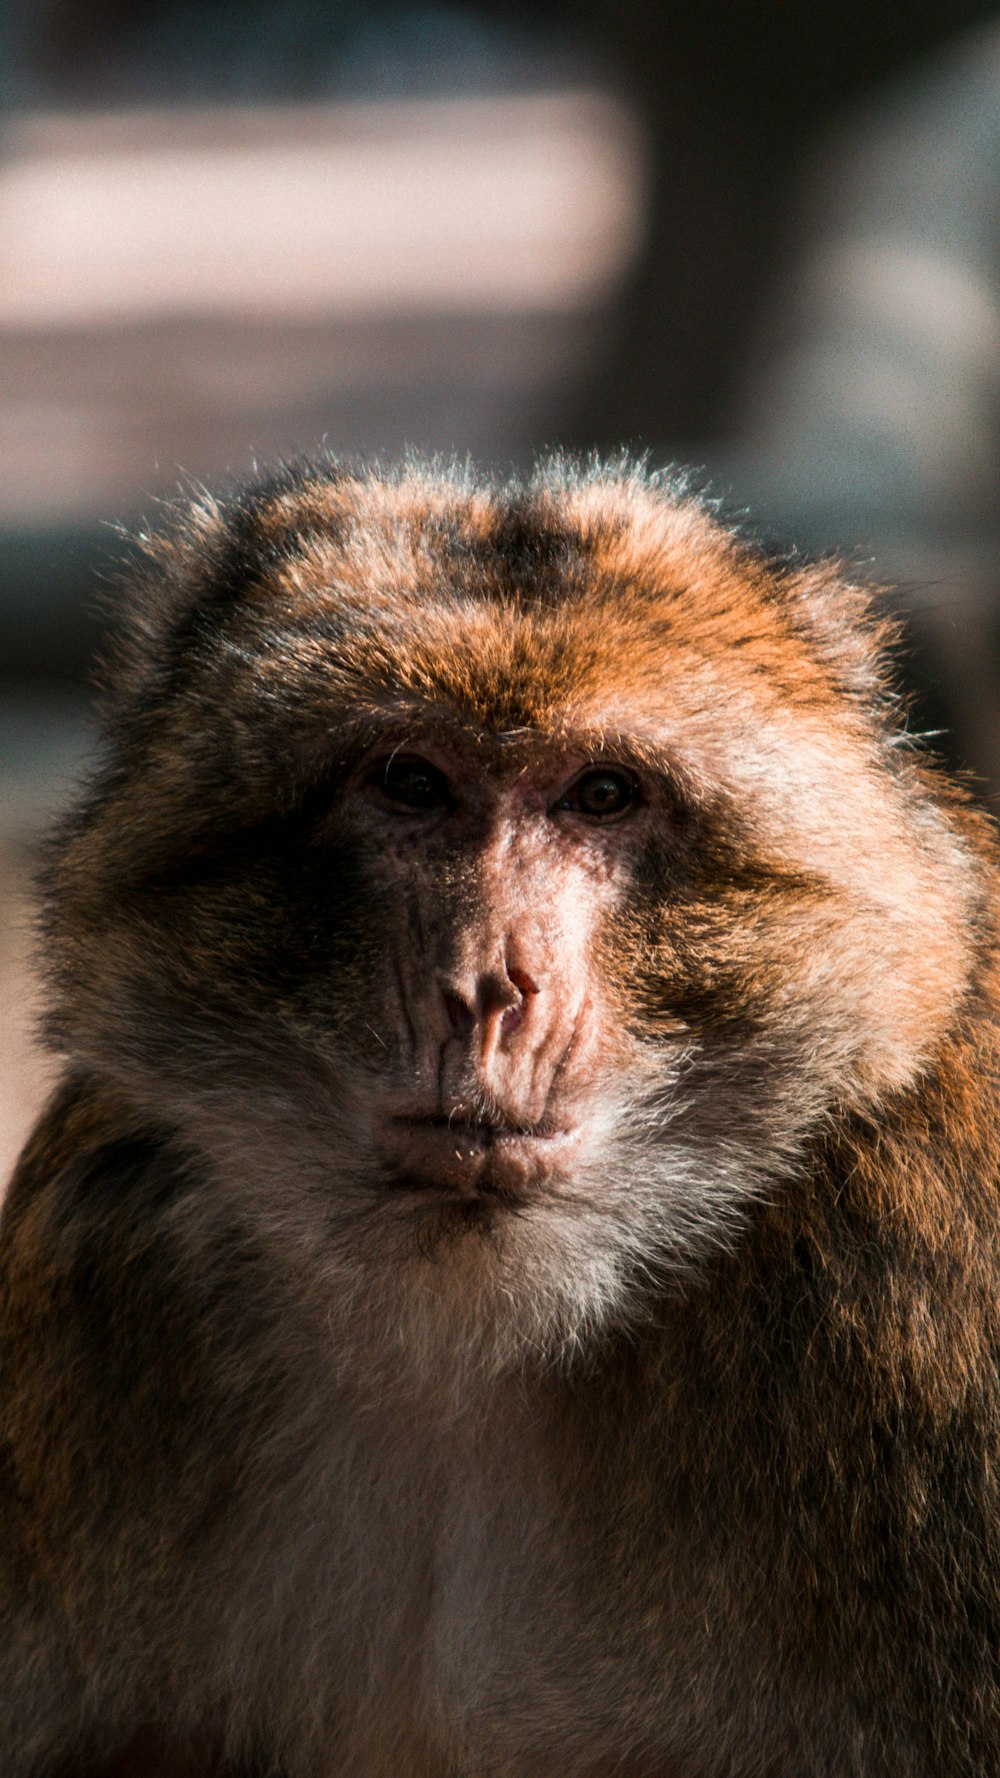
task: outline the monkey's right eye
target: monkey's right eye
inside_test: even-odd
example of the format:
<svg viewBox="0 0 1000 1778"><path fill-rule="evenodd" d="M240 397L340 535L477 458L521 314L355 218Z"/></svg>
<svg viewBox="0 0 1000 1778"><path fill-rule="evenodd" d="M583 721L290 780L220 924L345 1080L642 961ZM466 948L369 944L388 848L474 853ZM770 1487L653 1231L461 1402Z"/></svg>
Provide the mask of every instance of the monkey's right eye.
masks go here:
<svg viewBox="0 0 1000 1778"><path fill-rule="evenodd" d="M453 799L448 779L436 766L418 756L394 755L376 767L372 774L372 781L390 801L399 807L416 812L431 812L452 807Z"/></svg>

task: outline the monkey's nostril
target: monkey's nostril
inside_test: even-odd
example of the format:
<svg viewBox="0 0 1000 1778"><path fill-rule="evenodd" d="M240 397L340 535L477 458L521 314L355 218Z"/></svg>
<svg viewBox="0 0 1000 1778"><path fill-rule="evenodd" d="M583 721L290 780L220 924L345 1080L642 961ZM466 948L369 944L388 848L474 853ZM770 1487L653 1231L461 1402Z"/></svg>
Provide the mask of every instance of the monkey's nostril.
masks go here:
<svg viewBox="0 0 1000 1778"><path fill-rule="evenodd" d="M454 991L444 991L445 1006L453 1033L460 1037L468 1036L475 1023L475 1015L462 998Z"/></svg>
<svg viewBox="0 0 1000 1778"><path fill-rule="evenodd" d="M507 965L506 972L509 979L522 996L527 997L537 995L540 991L538 986L526 971Z"/></svg>

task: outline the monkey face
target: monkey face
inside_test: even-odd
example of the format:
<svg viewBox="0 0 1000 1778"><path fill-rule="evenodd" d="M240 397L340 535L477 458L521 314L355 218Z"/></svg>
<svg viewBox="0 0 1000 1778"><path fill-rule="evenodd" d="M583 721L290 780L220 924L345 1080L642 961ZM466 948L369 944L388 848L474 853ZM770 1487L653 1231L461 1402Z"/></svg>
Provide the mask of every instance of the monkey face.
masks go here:
<svg viewBox="0 0 1000 1778"><path fill-rule="evenodd" d="M387 733L345 786L328 818L336 833L348 836L369 882L368 905L384 904L381 946L374 933L365 947L372 960L370 1015L361 1033L379 1104L378 1167L392 1189L459 1201L500 1199L517 1204L548 1194L570 1193L589 1146L596 1146L607 1088L631 1047L620 1031L620 1012L593 964L603 937L627 903L657 816L658 788L618 759L601 760L566 745L542 746L537 738L408 727L386 754ZM387 945L385 919L391 919L398 941Z"/></svg>
<svg viewBox="0 0 1000 1778"><path fill-rule="evenodd" d="M206 1158L211 1184L354 1297L405 1275L440 1327L447 1251L468 1325L507 1325L535 1345L571 1340L580 1325L642 1303L642 1281L733 1235L755 1195L788 1174L828 1111L912 1082L950 1015L965 972L962 929L936 912L974 894L959 842L900 742L865 601L827 570L778 571L757 559L696 506L628 471L575 476L551 464L524 490L415 470L389 481L314 470L187 513L150 554L133 595L109 722L109 767L63 836L51 876L56 1031L71 1054Z"/></svg>

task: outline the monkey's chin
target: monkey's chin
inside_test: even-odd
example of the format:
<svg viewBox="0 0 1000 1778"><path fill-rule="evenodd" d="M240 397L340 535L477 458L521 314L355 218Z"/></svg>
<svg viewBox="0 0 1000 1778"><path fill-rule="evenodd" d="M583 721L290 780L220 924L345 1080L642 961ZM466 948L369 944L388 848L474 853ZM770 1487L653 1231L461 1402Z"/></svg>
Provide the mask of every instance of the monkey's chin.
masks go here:
<svg viewBox="0 0 1000 1778"><path fill-rule="evenodd" d="M396 1118L383 1148L382 1182L395 1193L410 1193L420 1202L491 1203L516 1207L559 1194L571 1179L573 1162L582 1144L582 1132L576 1128L536 1132L494 1125L453 1124L442 1118Z"/></svg>

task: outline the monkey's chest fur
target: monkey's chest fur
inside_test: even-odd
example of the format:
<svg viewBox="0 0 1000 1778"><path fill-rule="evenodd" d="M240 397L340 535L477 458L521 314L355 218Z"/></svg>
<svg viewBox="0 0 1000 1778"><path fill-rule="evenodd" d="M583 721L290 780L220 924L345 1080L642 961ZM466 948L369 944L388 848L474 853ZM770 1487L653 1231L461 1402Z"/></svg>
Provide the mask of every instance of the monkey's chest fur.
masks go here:
<svg viewBox="0 0 1000 1778"><path fill-rule="evenodd" d="M789 1475L780 1431L760 1440L782 1391L754 1356L755 1329L736 1326L746 1282L717 1275L661 1313L654 1337L609 1338L576 1367L539 1366L485 1378L457 1352L373 1354L342 1316L321 1318L262 1267L255 1246L214 1224L198 1265L170 1253L176 1236L166 1198L158 1237L109 1283L99 1255L106 1238L99 1201L89 1205L97 1247L80 1230L75 1264L57 1284L32 1339L49 1344L53 1374L78 1375L81 1348L100 1385L67 1409L40 1398L21 1412L75 1423L57 1449L38 1431L48 1469L20 1481L40 1512L29 1534L69 1617L68 1673L53 1680L52 1710L64 1707L81 1678L108 1748L151 1721L223 1749L234 1771L278 1768L319 1778L464 1778L470 1775L661 1778L726 1770L754 1772L765 1759L808 1773L807 1739L847 1771L856 1709L825 1677L837 1608L832 1574L812 1625L801 1611L803 1578L816 1569L801 1497L781 1496ZM741 1388L717 1394L725 1369L744 1366ZM726 1327L725 1293L731 1322L723 1357L705 1331ZM447 1289L448 1266L440 1259L428 1276ZM805 1462L807 1427L799 1410L795 1433Z"/></svg>
<svg viewBox="0 0 1000 1778"><path fill-rule="evenodd" d="M255 1714L264 1700L279 1700L291 1769L336 1778L451 1778L457 1774L594 1775L620 1769L637 1778L716 1770L719 1746L732 1739L734 1753L792 1746L790 1682L783 1686L784 1729L778 1734L760 1707L780 1665L769 1599L759 1622L726 1571L741 1535L705 1540L706 1513L684 1508L685 1482L669 1455L637 1463L634 1448L612 1456L623 1430L581 1397L571 1408L543 1394L527 1405L521 1380L490 1387L477 1399L450 1403L426 1389L407 1399L396 1380L375 1399L330 1376L328 1424L301 1425L247 1453L239 1480L223 1458L217 1488L229 1522L220 1548L216 1524L201 1549L179 1546L170 1560L204 1562L203 1614L196 1602L184 1637L211 1654L195 1726L223 1722L252 1751ZM123 1661L145 1644L154 1659L149 1682L176 1664L178 1625L161 1593L158 1620L135 1626ZM212 1695L221 1673L240 1675L227 1696ZM152 1573L134 1588L147 1601L160 1590ZM714 1759L703 1767L698 1751L710 1744ZM166 1629L172 1646L156 1655Z"/></svg>

